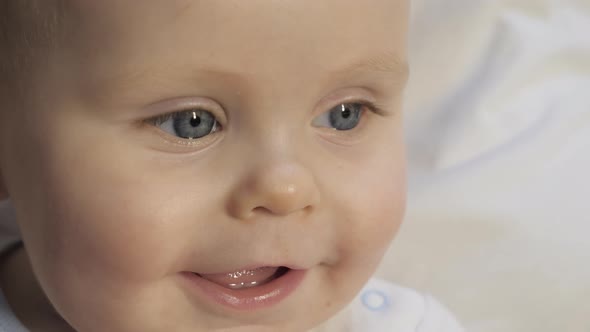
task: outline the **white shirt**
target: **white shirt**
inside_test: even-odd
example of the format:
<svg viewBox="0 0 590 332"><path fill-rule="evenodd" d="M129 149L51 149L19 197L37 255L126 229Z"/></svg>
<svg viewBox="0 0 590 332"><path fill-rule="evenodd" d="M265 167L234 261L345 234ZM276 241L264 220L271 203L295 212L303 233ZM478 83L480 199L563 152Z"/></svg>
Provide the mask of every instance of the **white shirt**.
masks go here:
<svg viewBox="0 0 590 332"><path fill-rule="evenodd" d="M452 314L430 295L422 294L412 289L399 286L386 281L373 278L367 283L347 308L341 312L324 326L313 332L451 332L460 332L464 331Z"/></svg>

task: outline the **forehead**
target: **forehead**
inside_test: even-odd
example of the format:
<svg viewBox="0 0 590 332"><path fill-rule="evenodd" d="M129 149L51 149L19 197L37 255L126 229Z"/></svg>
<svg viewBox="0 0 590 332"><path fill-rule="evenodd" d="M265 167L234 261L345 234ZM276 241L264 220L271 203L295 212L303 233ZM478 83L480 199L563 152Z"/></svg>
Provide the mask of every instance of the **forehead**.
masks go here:
<svg viewBox="0 0 590 332"><path fill-rule="evenodd" d="M73 1L72 6L75 13L76 33L73 39L78 59L83 59L79 71L92 71L91 77L108 76L117 80L136 79L140 73L174 72L186 76L188 70L231 79L240 79L251 82L258 80L268 83L279 77L300 78L299 85L304 78L319 81L330 76L346 75L350 71L372 71L405 76L405 43L408 9L407 0L370 0L366 1L346 0L199 0L192 1L168 0L144 0L139 6L137 1L107 0L103 1Z"/></svg>

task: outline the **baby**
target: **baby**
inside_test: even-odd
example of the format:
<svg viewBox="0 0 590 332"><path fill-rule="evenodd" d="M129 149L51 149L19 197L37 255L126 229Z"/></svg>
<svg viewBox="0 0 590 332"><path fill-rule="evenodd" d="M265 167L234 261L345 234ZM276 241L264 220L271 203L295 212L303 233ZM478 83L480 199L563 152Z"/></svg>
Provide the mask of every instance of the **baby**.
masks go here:
<svg viewBox="0 0 590 332"><path fill-rule="evenodd" d="M408 73L406 46L408 0L284 0L98 0L1 0L0 13L0 199L10 199L23 241L4 241L0 278L4 302L0 331L77 331L81 332L218 331L460 331L452 315L429 296L371 278L403 219L405 202L405 167L401 104Z"/></svg>

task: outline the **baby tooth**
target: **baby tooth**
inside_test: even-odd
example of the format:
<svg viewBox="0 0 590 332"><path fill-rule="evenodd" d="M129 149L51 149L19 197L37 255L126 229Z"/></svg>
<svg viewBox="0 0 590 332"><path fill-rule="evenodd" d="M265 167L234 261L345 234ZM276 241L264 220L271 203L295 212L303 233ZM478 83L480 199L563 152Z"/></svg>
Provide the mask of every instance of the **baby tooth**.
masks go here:
<svg viewBox="0 0 590 332"><path fill-rule="evenodd" d="M227 286L232 289L239 289L253 287L257 285L258 283L255 281L247 283L242 282L240 283L232 283Z"/></svg>

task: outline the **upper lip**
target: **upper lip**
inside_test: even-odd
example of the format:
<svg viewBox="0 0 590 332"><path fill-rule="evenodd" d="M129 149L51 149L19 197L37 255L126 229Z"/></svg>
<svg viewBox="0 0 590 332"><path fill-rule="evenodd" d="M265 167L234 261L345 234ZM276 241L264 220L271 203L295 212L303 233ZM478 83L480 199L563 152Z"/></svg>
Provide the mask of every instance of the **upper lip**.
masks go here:
<svg viewBox="0 0 590 332"><path fill-rule="evenodd" d="M258 263L252 264L245 265L241 267L233 269L223 269L221 272L217 271L193 271L194 273L201 274L225 274L232 273L238 271L245 271L253 270L264 267L274 267L278 268L281 267L285 267L294 270L307 270L308 268L301 265L288 263L280 264L271 264Z"/></svg>

